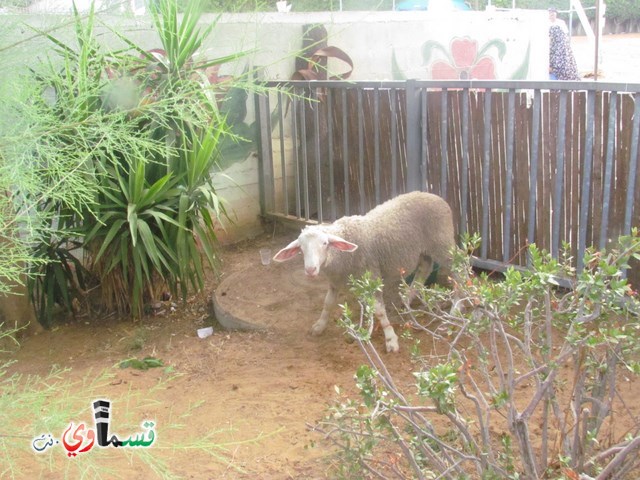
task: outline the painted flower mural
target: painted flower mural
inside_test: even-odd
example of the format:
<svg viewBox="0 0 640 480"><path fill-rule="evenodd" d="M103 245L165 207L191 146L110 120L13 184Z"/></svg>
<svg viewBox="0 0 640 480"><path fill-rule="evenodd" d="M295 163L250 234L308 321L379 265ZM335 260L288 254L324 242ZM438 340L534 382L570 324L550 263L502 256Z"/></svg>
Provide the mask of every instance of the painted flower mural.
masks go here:
<svg viewBox="0 0 640 480"><path fill-rule="evenodd" d="M441 43L434 41L427 41L422 48L423 60L430 72L430 77L435 80L466 80L470 79L487 80L496 79L496 58L488 54L489 49L496 49L498 60L502 60L506 52L505 42L499 39L490 40L479 49L477 40L467 37L455 37L451 41L447 49ZM440 52L439 58L432 60L436 51Z"/></svg>

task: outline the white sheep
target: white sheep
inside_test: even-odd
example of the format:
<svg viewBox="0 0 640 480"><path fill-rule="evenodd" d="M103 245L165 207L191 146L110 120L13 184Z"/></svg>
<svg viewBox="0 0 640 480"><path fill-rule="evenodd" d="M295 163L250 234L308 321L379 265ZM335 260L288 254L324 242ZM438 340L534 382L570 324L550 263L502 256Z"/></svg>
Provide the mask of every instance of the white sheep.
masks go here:
<svg viewBox="0 0 640 480"><path fill-rule="evenodd" d="M440 196L422 192L413 192L400 195L376 207L363 216L342 217L331 225L305 226L298 238L274 255L274 261L287 261L302 251L306 276L316 277L322 269L330 283L321 315L310 330L313 335L320 335L326 328L331 310L335 306L338 292L346 288L349 275L360 277L367 271L383 281L384 289L397 288L403 277L415 271L414 282L424 281L433 270L434 263L439 264L439 279L447 278L451 264L451 250L454 245L454 231L451 208ZM380 291L375 298L375 315L383 329L388 353L399 351L398 338L387 317L383 295Z"/></svg>

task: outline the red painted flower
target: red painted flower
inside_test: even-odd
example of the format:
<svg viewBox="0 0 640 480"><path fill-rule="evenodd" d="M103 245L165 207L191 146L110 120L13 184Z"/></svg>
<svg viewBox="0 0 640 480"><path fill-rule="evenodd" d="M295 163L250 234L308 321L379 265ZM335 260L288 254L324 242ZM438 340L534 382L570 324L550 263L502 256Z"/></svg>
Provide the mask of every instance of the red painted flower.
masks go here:
<svg viewBox="0 0 640 480"><path fill-rule="evenodd" d="M478 55L478 45L476 41L467 37L463 38L455 38L451 41L450 48L450 53L446 52L448 61L438 60L434 61L431 65L431 77L435 80L455 80L459 79L464 80L470 79L491 80L496 79L496 73L495 60L491 57L483 54L486 48Z"/></svg>

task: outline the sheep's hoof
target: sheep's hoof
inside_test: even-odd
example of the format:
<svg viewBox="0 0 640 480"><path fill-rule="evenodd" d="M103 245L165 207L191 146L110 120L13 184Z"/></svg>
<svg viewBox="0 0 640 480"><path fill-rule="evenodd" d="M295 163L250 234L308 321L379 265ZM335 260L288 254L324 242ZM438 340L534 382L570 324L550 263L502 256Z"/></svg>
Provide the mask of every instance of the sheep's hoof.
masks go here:
<svg viewBox="0 0 640 480"><path fill-rule="evenodd" d="M395 338L387 339L386 342L386 351L389 353L396 353L400 351L397 337Z"/></svg>
<svg viewBox="0 0 640 480"><path fill-rule="evenodd" d="M315 323L310 330L310 334L313 336L317 336L321 335L324 331L326 327L326 325Z"/></svg>

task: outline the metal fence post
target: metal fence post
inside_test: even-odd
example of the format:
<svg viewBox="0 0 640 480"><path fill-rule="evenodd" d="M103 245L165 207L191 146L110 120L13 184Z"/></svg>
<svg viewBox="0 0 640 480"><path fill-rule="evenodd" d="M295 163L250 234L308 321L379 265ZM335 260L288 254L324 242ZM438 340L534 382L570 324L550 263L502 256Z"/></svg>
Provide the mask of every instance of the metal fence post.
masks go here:
<svg viewBox="0 0 640 480"><path fill-rule="evenodd" d="M421 165L421 139L420 108L421 102L419 101L420 89L417 89L416 80L411 79L406 81L406 143L407 167L406 188L407 192L418 190L422 190L427 187L420 184L420 179L422 178Z"/></svg>
<svg viewBox="0 0 640 480"><path fill-rule="evenodd" d="M268 211L274 207L273 202L273 165L271 135L269 100L268 93L254 93L256 124L256 130L255 134L257 139L259 199L261 216L264 216Z"/></svg>

